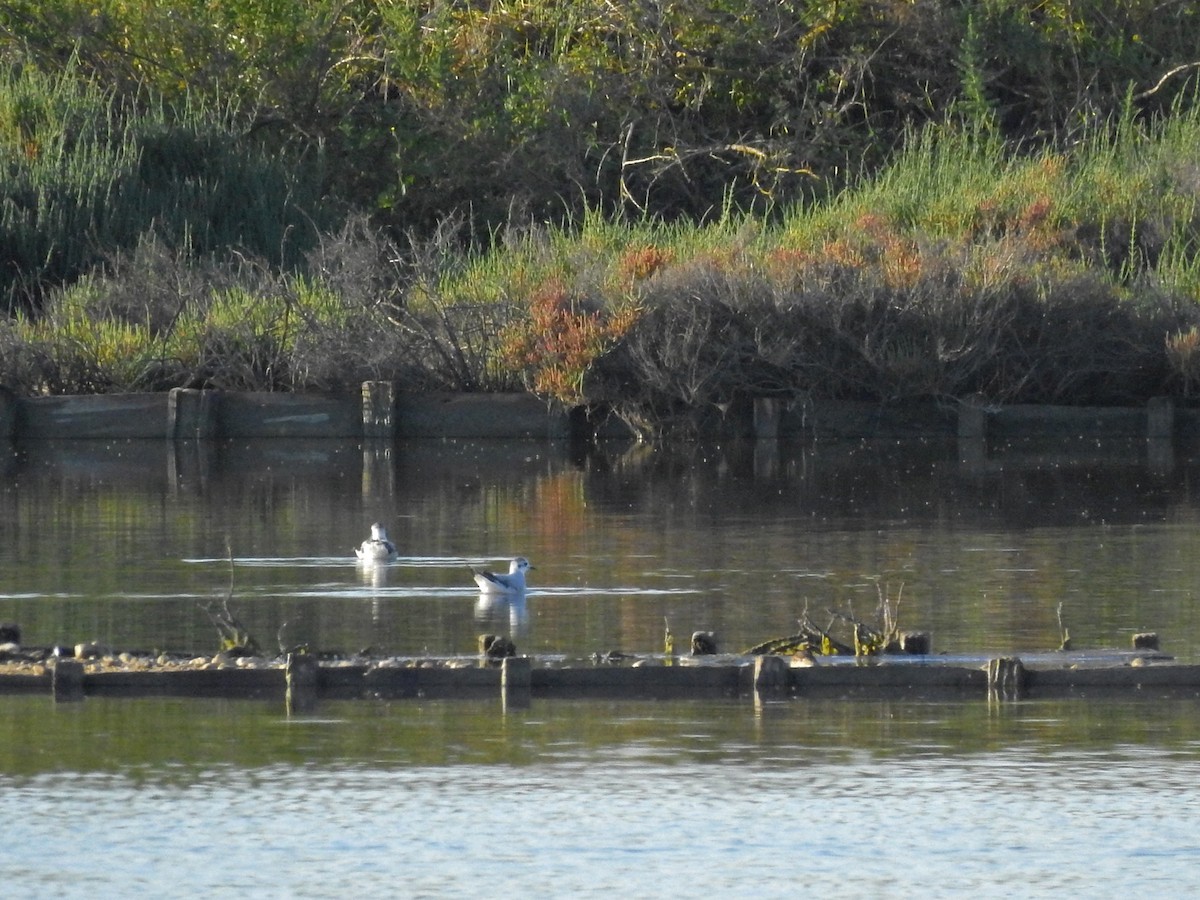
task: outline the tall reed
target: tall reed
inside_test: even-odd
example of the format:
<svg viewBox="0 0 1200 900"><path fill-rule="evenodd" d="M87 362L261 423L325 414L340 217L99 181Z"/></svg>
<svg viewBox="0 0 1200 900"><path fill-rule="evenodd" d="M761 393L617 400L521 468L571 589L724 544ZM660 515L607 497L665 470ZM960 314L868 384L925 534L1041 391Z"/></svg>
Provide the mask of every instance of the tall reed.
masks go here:
<svg viewBox="0 0 1200 900"><path fill-rule="evenodd" d="M45 75L30 66L0 66L0 162L7 176L0 184L0 305L7 310L37 310L47 290L71 282L114 253L130 249L149 231L175 247L199 256L236 248L281 266L295 266L312 244L317 229L334 221L319 201L323 162L316 151L303 158L258 146L240 127L237 110L190 102L171 110L160 103L138 104L122 100L71 70L56 76Z"/></svg>

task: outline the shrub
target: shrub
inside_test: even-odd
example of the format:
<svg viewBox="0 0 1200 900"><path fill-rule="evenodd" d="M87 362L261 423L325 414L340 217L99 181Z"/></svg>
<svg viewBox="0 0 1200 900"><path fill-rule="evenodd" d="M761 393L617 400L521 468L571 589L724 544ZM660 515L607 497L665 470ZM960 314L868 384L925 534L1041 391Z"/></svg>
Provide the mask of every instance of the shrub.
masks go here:
<svg viewBox="0 0 1200 900"><path fill-rule="evenodd" d="M637 308L629 307L610 313L572 294L561 281L552 280L536 288L528 301L529 316L511 325L500 335L499 363L522 374L527 389L569 405L575 405L584 401L583 380L588 368L606 349L626 332L637 316Z"/></svg>

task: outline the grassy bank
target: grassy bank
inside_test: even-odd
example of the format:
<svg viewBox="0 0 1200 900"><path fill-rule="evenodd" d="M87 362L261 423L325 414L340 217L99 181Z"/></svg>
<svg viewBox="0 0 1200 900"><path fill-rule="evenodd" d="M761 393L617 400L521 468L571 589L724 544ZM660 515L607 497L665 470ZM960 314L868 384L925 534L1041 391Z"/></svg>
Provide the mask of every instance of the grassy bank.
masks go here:
<svg viewBox="0 0 1200 900"><path fill-rule="evenodd" d="M996 401L1083 404L1139 403L1161 393L1187 401L1200 383L1196 198L1200 185L1200 117L1184 111L1146 130L1130 121L1092 133L1070 153L1013 154L986 132L929 128L891 167L822 202L790 207L771 217L729 212L708 224L619 219L592 212L564 227L513 227L489 249L461 250L452 221L441 235L399 246L362 219L318 238L302 270L287 271L242 255L200 263L150 240L53 296L41 314L18 316L0 331L0 362L6 384L22 393L158 390L181 385L278 390L346 388L368 379L392 379L412 389L503 390L525 387L565 403L602 404L650 434L685 426L695 412L746 395L897 401L978 393Z"/></svg>

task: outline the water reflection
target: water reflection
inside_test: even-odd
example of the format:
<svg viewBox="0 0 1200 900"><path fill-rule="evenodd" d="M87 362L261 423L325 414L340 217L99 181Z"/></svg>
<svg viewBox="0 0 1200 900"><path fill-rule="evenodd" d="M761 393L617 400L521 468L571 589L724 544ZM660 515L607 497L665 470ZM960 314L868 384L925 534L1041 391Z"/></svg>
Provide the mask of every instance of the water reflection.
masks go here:
<svg viewBox="0 0 1200 900"><path fill-rule="evenodd" d="M149 698L132 702L97 698L64 709L43 698L0 698L0 712L11 727L0 739L0 787L15 809L38 812L10 817L5 834L6 888L17 895L104 890L174 893L182 879L227 893L299 896L337 896L351 877L358 891L432 895L492 892L498 882L514 894L598 895L652 896L687 873L703 873L706 888L728 897L763 893L763 884L792 884L797 871L827 871L849 895L1010 897L1015 883L1029 896L1175 896L1199 871L1190 805L1200 741L1196 701L1092 703L1086 700L1022 704L792 701L756 710L748 702L542 702L502 715L499 701L326 703L315 716L288 720L274 704ZM506 822L524 823L502 835L478 822L500 808ZM69 821L70 855L45 853L62 842ZM120 809L117 816L80 816L79 809Z"/></svg>
<svg viewBox="0 0 1200 900"><path fill-rule="evenodd" d="M287 620L318 648L384 647L396 653L472 653L480 628L519 632L523 650L590 657L594 652L658 650L664 617L679 634L715 630L722 646L737 650L792 631L797 617L873 611L882 591L903 595L902 625L933 632L935 651L956 653L1048 649L1059 644L1058 604L1077 646L1126 646L1133 631L1158 630L1168 652L1187 657L1200 638L1191 602L1200 562L1191 550L1198 518L1196 462L1180 455L1169 469L1147 465L1144 448L999 449L980 462L964 463L953 443L734 444L661 450L627 445L580 448L543 441L402 441L383 449L338 441L246 442L212 445L143 441L24 445L8 457L0 485L0 560L5 572L0 618L21 621L29 641L46 644L98 639L110 645L200 650L214 641L197 602L233 592L238 615L252 631L271 636ZM516 548L539 566L527 604L481 604L468 567L476 559L508 559ZM371 522L385 522L401 556L387 565L359 565L353 551ZM71 548L48 560L45 545Z"/></svg>
<svg viewBox="0 0 1200 900"><path fill-rule="evenodd" d="M964 463L954 445L878 443L579 449L538 442L401 442L382 449L331 441L211 445L82 442L19 448L0 465L0 621L20 621L29 644L101 642L129 648L212 649L217 637L199 605L228 595L240 620L268 646L275 635L325 651L474 655L479 632L513 633L522 651L560 655L661 649L664 618L678 635L706 629L733 649L790 631L801 612L868 611L903 585L902 623L933 631L935 651L957 653L1055 647L1060 601L1077 647L1125 646L1132 631L1159 630L1166 650L1186 659L1198 644L1197 462L1147 465L1141 449L1083 455L1015 449ZM286 718L280 704L159 698L57 705L37 696L0 698L0 789L16 810L5 833L6 888L22 895L77 888L175 892L182 881L262 895L328 896L346 890L441 894L493 890L498 882L524 893L649 895L699 872L708 890L735 896L815 870L845 877L846 893L893 892L918 859L920 896L1037 894L1092 895L1175 893L1198 872L1194 826L1187 803L1200 757L1200 714L1195 698L942 703L790 700L785 702L541 702L505 711L500 700L322 703L315 716ZM470 561L504 558L516 548L538 562L527 598L481 596L470 578ZM352 550L373 521L386 521L402 556L384 565L360 566ZM477 825L496 811L521 826L503 835ZM61 842L70 822L71 858L45 853ZM118 817L79 816L80 809L121 809Z"/></svg>
<svg viewBox="0 0 1200 900"><path fill-rule="evenodd" d="M480 592L475 608L476 620L481 627L509 634L516 639L522 640L529 635L529 622L526 592L503 594Z"/></svg>
<svg viewBox="0 0 1200 900"><path fill-rule="evenodd" d="M366 587L376 589L386 588L388 582L388 577L391 565L390 561L367 560L359 559L357 563L357 568L361 582Z"/></svg>

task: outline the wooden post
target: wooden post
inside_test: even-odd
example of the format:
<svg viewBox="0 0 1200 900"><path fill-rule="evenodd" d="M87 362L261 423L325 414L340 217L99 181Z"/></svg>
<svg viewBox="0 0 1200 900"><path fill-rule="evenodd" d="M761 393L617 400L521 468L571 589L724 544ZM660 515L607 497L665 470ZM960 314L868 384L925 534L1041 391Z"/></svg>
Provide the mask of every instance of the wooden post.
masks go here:
<svg viewBox="0 0 1200 900"><path fill-rule="evenodd" d="M931 636L929 632L921 632L907 631L899 634L899 645L902 652L909 655L929 655L931 651Z"/></svg>
<svg viewBox="0 0 1200 900"><path fill-rule="evenodd" d="M317 660L310 653L294 652L287 655L285 671L286 683L286 706L288 715L301 714L310 712L316 707L319 670Z"/></svg>
<svg viewBox="0 0 1200 900"><path fill-rule="evenodd" d="M713 632L697 631L692 633L691 644L691 653L693 656L702 655L714 655L718 653L718 649L715 635Z"/></svg>
<svg viewBox="0 0 1200 900"><path fill-rule="evenodd" d="M394 385L389 381L369 381L362 384L362 418L363 434L364 438L390 440L395 437L395 402Z"/></svg>
<svg viewBox="0 0 1200 900"><path fill-rule="evenodd" d="M56 702L69 702L82 701L84 697L83 683L84 667L82 663L76 660L61 658L55 660L52 669L52 689L53 697Z"/></svg>
<svg viewBox="0 0 1200 900"><path fill-rule="evenodd" d="M1160 648L1159 635L1155 632L1135 633L1132 638L1132 646L1134 650L1145 650L1158 651Z"/></svg>
<svg viewBox="0 0 1200 900"><path fill-rule="evenodd" d="M501 690L504 709L528 708L531 701L532 666L530 658L510 656L503 659L501 665Z"/></svg>
<svg viewBox="0 0 1200 900"><path fill-rule="evenodd" d="M216 393L208 390L173 388L168 392L168 410L167 439L211 439L217 436L216 417Z"/></svg>
<svg viewBox="0 0 1200 900"><path fill-rule="evenodd" d="M989 699L1018 700L1025 698L1027 686L1027 675L1021 659L1013 657L991 659L987 665Z"/></svg>
<svg viewBox="0 0 1200 900"><path fill-rule="evenodd" d="M763 654L756 657L754 664L753 683L756 702L772 698L776 698L787 695L790 678L790 668L787 661L780 656L773 654Z"/></svg>

